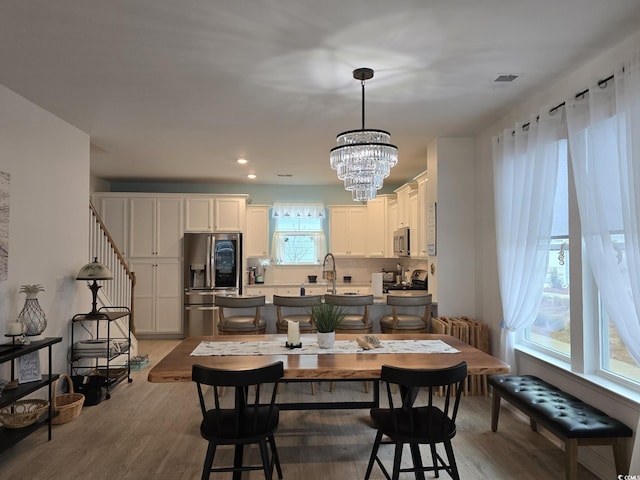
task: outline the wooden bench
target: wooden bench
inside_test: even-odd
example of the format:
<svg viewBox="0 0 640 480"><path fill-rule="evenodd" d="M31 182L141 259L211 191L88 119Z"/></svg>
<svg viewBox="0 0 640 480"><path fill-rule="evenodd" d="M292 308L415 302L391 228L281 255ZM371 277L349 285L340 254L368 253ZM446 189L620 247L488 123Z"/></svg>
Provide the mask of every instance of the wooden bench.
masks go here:
<svg viewBox="0 0 640 480"><path fill-rule="evenodd" d="M577 480L578 446L591 445L612 445L617 474L627 474L628 464L626 450L626 437L632 437L633 431L624 424L554 386L534 376L526 375L491 375L488 380L489 385L493 387L493 394L491 428L493 432L497 431L500 406L500 399L503 398L529 416L532 431L536 431L538 423L565 442L565 464L567 480Z"/></svg>

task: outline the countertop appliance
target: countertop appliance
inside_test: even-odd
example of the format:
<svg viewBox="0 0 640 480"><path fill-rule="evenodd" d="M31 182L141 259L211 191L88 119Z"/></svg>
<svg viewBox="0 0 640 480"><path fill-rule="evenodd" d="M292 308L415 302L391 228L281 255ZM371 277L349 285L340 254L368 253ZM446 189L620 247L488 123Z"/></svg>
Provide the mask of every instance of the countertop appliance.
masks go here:
<svg viewBox="0 0 640 480"><path fill-rule="evenodd" d="M214 335L215 309L215 294L235 295L242 294L242 233L233 233L185 233L183 247L184 257L183 261L184 269L184 331L186 336Z"/></svg>
<svg viewBox="0 0 640 480"><path fill-rule="evenodd" d="M393 232L393 245L394 255L401 257L405 257L410 256L410 227L403 227Z"/></svg>
<svg viewBox="0 0 640 480"><path fill-rule="evenodd" d="M426 292L428 289L428 274L427 270L417 269L412 272L411 279L411 283L401 284L395 284L389 285L385 288L387 292L391 291L404 290L422 290Z"/></svg>

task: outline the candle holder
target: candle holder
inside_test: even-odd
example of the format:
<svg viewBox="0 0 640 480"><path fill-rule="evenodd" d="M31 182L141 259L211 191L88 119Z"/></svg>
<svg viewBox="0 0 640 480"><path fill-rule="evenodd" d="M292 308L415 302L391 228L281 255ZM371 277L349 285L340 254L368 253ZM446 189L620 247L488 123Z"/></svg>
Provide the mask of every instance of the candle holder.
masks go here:
<svg viewBox="0 0 640 480"><path fill-rule="evenodd" d="M301 348L302 347L302 343L300 342L296 344L292 344L287 341L285 343L285 347L289 349Z"/></svg>

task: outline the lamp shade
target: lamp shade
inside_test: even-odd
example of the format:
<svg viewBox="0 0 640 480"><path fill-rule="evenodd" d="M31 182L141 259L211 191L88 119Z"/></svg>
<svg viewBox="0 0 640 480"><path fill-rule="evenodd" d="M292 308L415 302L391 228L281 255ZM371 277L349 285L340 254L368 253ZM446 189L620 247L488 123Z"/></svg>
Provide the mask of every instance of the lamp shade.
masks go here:
<svg viewBox="0 0 640 480"><path fill-rule="evenodd" d="M78 272L76 279L79 280L109 280L113 279L112 273L107 266L99 262L98 261L96 256L93 262L87 264L82 267Z"/></svg>

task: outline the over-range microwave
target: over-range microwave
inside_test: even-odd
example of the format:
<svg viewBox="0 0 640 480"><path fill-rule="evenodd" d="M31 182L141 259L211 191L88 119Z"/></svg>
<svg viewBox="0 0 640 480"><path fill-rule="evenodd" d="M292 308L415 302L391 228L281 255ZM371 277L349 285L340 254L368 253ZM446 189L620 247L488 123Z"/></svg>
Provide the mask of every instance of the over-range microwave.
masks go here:
<svg viewBox="0 0 640 480"><path fill-rule="evenodd" d="M410 256L410 227L403 227L393 232L393 243L394 255L402 257Z"/></svg>

